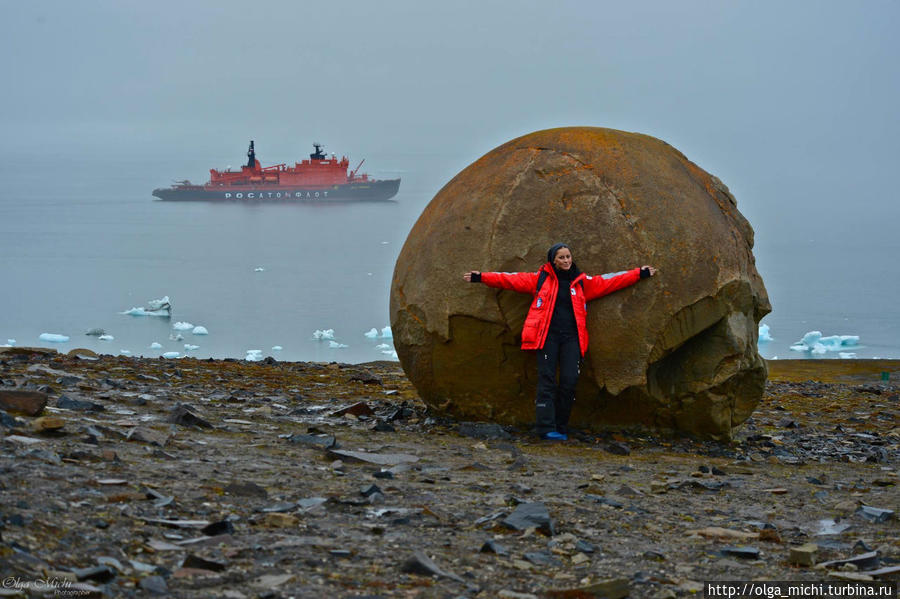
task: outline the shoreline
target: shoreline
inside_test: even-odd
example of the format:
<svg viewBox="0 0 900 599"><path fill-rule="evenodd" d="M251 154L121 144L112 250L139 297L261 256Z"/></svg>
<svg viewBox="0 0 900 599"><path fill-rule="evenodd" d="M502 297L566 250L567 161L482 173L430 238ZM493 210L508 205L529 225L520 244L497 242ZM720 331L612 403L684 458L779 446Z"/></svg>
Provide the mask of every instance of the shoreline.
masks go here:
<svg viewBox="0 0 900 599"><path fill-rule="evenodd" d="M357 364L115 357L82 359L46 350L0 349L0 390L20 389L46 393L47 404L39 416L13 415L19 426L3 425L0 489L3 495L0 559L4 574L25 581L56 579L91 596L258 597L498 597L590 596L673 598L701 593L706 580L896 580L900 572L900 524L897 519L900 448L900 360L773 360L762 403L730 444L622 431L580 432L568 443L537 442L529 432L487 424L471 425L435 417L423 406L396 361ZM811 542L818 548L792 559L792 551ZM850 566L826 562L857 558ZM516 518L527 508L532 519Z"/></svg>

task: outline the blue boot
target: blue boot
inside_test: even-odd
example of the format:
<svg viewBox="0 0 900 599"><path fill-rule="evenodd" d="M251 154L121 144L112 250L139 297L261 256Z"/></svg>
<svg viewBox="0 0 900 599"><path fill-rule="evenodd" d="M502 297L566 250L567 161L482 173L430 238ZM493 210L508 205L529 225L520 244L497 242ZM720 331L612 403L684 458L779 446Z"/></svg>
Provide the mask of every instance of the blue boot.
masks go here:
<svg viewBox="0 0 900 599"><path fill-rule="evenodd" d="M564 441L568 439L567 435L560 433L556 431L552 431L545 433L541 434L540 437L543 440L560 441Z"/></svg>

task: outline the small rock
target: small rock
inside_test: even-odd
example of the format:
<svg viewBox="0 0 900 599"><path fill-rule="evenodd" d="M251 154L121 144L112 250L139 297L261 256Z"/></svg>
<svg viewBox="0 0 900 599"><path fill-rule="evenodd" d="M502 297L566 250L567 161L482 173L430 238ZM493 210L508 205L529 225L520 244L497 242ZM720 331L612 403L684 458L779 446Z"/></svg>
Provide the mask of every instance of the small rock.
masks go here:
<svg viewBox="0 0 900 599"><path fill-rule="evenodd" d="M555 534L554 524L545 505L539 502L532 503L521 503L516 508L508 517L503 520L504 525L514 530L521 531L534 527L551 536Z"/></svg>
<svg viewBox="0 0 900 599"><path fill-rule="evenodd" d="M24 391L4 389L0 389L0 408L11 412L29 416L36 416L42 412L47 403L48 397L46 393L35 391Z"/></svg>
<svg viewBox="0 0 900 599"><path fill-rule="evenodd" d="M808 543L797 547L790 547L789 562L796 565L812 567L816 564L816 555L818 550L818 546L812 543Z"/></svg>
<svg viewBox="0 0 900 599"><path fill-rule="evenodd" d="M214 522L201 529L201 531L204 535L211 536L216 536L226 534L234 534L234 527L232 522L228 520L221 520L223 521Z"/></svg>
<svg viewBox="0 0 900 599"><path fill-rule="evenodd" d="M139 585L141 589L153 595L168 595L168 590L166 581L162 576L154 575L140 579Z"/></svg>
<svg viewBox="0 0 900 599"><path fill-rule="evenodd" d="M448 578L464 584L463 579L457 575L450 572L443 571L427 556L421 550L416 550L400 567L401 572L429 576L436 576L440 578Z"/></svg>
<svg viewBox="0 0 900 599"><path fill-rule="evenodd" d="M188 554L184 560L181 567L186 568L197 569L218 572L224 571L228 567L227 563L215 561L191 554Z"/></svg>
<svg viewBox="0 0 900 599"><path fill-rule="evenodd" d="M630 455L631 451L630 447L626 444L621 442L609 442L604 448L607 452L615 455L624 456Z"/></svg>
<svg viewBox="0 0 900 599"><path fill-rule="evenodd" d="M266 513L263 521L265 526L271 528L285 528L296 527L299 522L298 518L292 515L283 513L273 512L271 513Z"/></svg>
<svg viewBox="0 0 900 599"><path fill-rule="evenodd" d="M890 510L872 507L873 506L862 505L855 513L860 516L871 522L878 523L884 523L894 518L894 512Z"/></svg>
<svg viewBox="0 0 900 599"><path fill-rule="evenodd" d="M168 418L167 422L173 423L184 426L195 426L201 428L212 429L213 425L195 413L194 409L190 406L186 404L179 404L172 409Z"/></svg>
<svg viewBox="0 0 900 599"><path fill-rule="evenodd" d="M492 553L498 555L504 556L508 556L509 552L507 548L493 540L487 540L482 546L480 550L481 553Z"/></svg>
<svg viewBox="0 0 900 599"><path fill-rule="evenodd" d="M264 488L253 482L231 482L224 488L225 492L236 496L247 497L255 497L268 498L268 493Z"/></svg>
<svg viewBox="0 0 900 599"><path fill-rule="evenodd" d="M89 401L74 399L62 394L57 401L57 408L78 411L83 411L94 412L105 411L106 407L101 404Z"/></svg>
<svg viewBox="0 0 900 599"><path fill-rule="evenodd" d="M65 427L65 421L63 418L55 416L45 416L43 417L39 417L32 421L32 430L37 433L46 432L59 431Z"/></svg>
<svg viewBox="0 0 900 599"><path fill-rule="evenodd" d="M354 416L374 416L375 414L374 410L365 402L358 402L356 403L330 413L330 416L335 417L339 417L351 414Z"/></svg>
<svg viewBox="0 0 900 599"><path fill-rule="evenodd" d="M629 583L629 579L625 578L618 578L601 581L581 587L569 589L549 589L544 591L544 595L551 598L565 599L573 597L591 597L609 599L624 599L630 596Z"/></svg>
<svg viewBox="0 0 900 599"><path fill-rule="evenodd" d="M287 438L290 442L310 447L325 449L336 447L337 444L335 436L327 434L292 434Z"/></svg>

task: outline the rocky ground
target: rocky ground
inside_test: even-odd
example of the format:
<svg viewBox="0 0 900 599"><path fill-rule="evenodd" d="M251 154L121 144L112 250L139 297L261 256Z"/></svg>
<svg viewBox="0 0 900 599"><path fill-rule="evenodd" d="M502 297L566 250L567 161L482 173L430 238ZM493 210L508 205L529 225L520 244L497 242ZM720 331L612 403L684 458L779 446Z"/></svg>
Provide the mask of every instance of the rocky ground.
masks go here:
<svg viewBox="0 0 900 599"><path fill-rule="evenodd" d="M765 399L732 444L722 444L623 432L577 435L567 443L543 444L524 431L446 421L429 415L396 363L338 364L143 359L65 355L9 348L0 355L1 434L0 451L0 596L205 597L676 597L702 594L705 580L767 580L896 579L900 570L900 526L897 521L900 444L900 361L773 361Z"/></svg>

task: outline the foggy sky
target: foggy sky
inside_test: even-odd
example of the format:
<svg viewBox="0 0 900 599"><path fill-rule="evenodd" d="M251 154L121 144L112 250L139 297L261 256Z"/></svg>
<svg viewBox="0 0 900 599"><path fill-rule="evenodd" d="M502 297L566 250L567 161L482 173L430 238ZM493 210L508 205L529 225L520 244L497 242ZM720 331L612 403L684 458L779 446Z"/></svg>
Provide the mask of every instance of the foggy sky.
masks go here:
<svg viewBox="0 0 900 599"><path fill-rule="evenodd" d="M3 139L0 158L57 157L76 152L141 159L163 152L201 158L211 167L238 160L249 138L263 141L270 161L297 158L314 139L361 156L376 152L443 155L458 169L511 138L544 128L572 125L603 126L649 134L667 141L729 186L760 237L803 235L803 211L828 212L849 237L865 235L869 220L899 217L893 176L898 164L900 57L900 3L891 0L762 2L758 1L550 2L540 1L398 2L59 1L1 2L4 88L0 98Z"/></svg>

